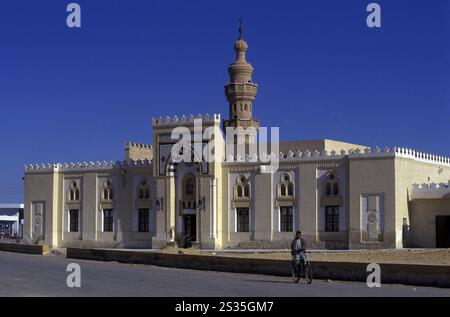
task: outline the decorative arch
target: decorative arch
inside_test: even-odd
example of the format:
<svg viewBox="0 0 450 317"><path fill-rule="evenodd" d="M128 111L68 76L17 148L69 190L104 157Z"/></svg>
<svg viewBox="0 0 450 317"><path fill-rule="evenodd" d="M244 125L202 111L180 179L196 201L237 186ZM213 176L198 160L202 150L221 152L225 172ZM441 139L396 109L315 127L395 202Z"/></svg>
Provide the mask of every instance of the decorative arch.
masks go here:
<svg viewBox="0 0 450 317"><path fill-rule="evenodd" d="M188 145L188 146L191 150L192 155L191 156L191 163L187 162L184 163L187 164L196 164L198 169L199 174L207 174L208 172L208 163L204 168L203 164L205 164L202 159L202 156L198 154L192 146ZM169 175L174 173L176 171L176 167L178 163L173 161L171 153L172 149L169 152L168 157L164 159L164 169L165 175ZM203 151L203 146L202 149Z"/></svg>
<svg viewBox="0 0 450 317"><path fill-rule="evenodd" d="M194 175L190 173L188 173L183 177L182 184L182 194L183 200L195 200L196 194L196 181Z"/></svg>
<svg viewBox="0 0 450 317"><path fill-rule="evenodd" d="M236 178L234 186L234 199L237 200L250 200L251 198L251 189L249 179L244 175L240 175Z"/></svg>
<svg viewBox="0 0 450 317"><path fill-rule="evenodd" d="M102 193L102 200L104 200L108 201L113 200L114 196L113 188L112 184L111 179L107 179L103 184Z"/></svg>
<svg viewBox="0 0 450 317"><path fill-rule="evenodd" d="M326 174L326 177L324 183L324 195L327 196L336 196L340 195L341 190L340 185L340 183L335 174L332 170Z"/></svg>
<svg viewBox="0 0 450 317"><path fill-rule="evenodd" d="M138 200L149 200L150 198L150 191L147 179L146 180L145 178L141 180L139 184L138 193L137 198L138 196Z"/></svg>
<svg viewBox="0 0 450 317"><path fill-rule="evenodd" d="M289 173L283 173L280 177L277 187L277 197L280 198L294 198L295 196L295 185L293 181L292 182L291 177Z"/></svg>
<svg viewBox="0 0 450 317"><path fill-rule="evenodd" d="M73 180L72 180L69 185L69 190L68 201L79 201L80 199L80 191L79 186L77 181Z"/></svg>

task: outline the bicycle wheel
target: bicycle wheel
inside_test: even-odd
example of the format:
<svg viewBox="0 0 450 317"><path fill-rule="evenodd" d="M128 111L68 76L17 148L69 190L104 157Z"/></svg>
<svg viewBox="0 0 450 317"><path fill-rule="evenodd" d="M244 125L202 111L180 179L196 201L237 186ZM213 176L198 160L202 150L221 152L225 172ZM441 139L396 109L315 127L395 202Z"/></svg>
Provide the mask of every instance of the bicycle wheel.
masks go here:
<svg viewBox="0 0 450 317"><path fill-rule="evenodd" d="M312 269L310 264L309 261L308 261L305 268L305 278L308 284L310 284L312 283L313 275Z"/></svg>
<svg viewBox="0 0 450 317"><path fill-rule="evenodd" d="M300 276L298 267L294 266L292 266L292 278L295 283L298 283L300 279Z"/></svg>

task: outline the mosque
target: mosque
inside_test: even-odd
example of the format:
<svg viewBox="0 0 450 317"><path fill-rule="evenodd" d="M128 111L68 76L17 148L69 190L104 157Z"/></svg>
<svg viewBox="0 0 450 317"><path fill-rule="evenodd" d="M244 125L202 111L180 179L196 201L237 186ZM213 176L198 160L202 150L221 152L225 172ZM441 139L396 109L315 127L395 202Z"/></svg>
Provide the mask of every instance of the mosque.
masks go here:
<svg viewBox="0 0 450 317"><path fill-rule="evenodd" d="M46 243L53 247L143 248L161 248L172 245L205 249L246 248L286 249L296 230L301 230L309 248L326 249L391 249L407 247L439 248L450 247L450 158L404 148L376 148L325 139L321 140L278 142L276 152L269 149L263 156L270 158L271 162L258 158L228 156L227 147L231 138L234 146L241 138L246 146L254 143L261 123L254 118L255 102L259 86L252 81L253 67L246 59L247 44L241 33L234 45L236 60L228 67L229 81L225 86L225 95L228 102L228 117L222 119L220 114L158 118L152 119L153 139L151 144L125 143L124 160L105 162L92 162L33 164L24 167L24 238L31 243ZM197 122L201 123L201 150L208 144L214 146L216 159L210 162L205 160L181 161L175 160L172 154L177 141L172 138L173 130L180 127L194 135ZM216 132L213 139L205 138L207 128ZM234 138L227 137L229 127L237 131ZM203 157L198 149L193 148L192 156ZM278 163L275 169L271 161Z"/></svg>

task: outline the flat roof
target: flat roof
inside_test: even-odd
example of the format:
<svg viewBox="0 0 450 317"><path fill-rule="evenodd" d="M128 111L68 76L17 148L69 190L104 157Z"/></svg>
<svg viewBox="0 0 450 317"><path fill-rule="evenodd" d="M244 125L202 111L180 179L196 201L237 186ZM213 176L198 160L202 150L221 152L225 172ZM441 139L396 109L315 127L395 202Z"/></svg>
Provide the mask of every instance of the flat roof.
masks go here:
<svg viewBox="0 0 450 317"><path fill-rule="evenodd" d="M3 209L22 209L24 208L24 204L0 204L0 208Z"/></svg>

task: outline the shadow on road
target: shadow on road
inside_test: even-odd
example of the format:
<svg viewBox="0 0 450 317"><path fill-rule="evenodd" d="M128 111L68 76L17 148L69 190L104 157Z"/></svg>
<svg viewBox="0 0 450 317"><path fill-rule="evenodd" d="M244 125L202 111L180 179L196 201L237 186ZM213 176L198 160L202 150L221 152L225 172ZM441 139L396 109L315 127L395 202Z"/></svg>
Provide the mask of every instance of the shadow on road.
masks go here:
<svg viewBox="0 0 450 317"><path fill-rule="evenodd" d="M259 280L247 279L243 281L249 282L253 282L266 283L270 283L287 284L294 284L293 281L288 281L272 280Z"/></svg>

